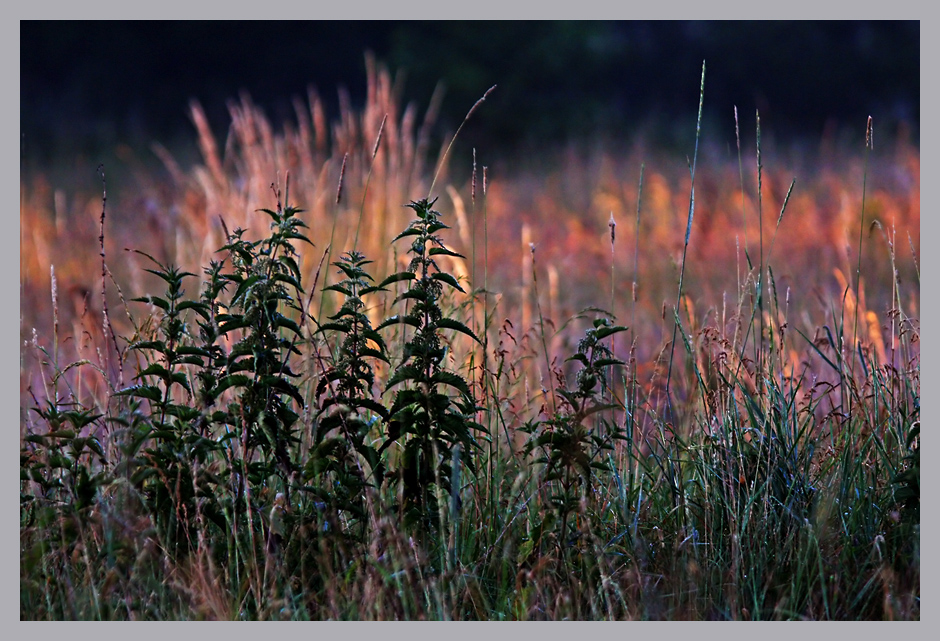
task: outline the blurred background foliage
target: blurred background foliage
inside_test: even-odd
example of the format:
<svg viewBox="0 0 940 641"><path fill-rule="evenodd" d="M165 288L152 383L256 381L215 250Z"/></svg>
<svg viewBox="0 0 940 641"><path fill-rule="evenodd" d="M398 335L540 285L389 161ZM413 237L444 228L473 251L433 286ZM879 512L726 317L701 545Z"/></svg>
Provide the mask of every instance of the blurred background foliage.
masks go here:
<svg viewBox="0 0 940 641"><path fill-rule="evenodd" d="M395 72L401 97L425 110L439 82L445 90L439 124L452 132L474 102L492 85L499 85L461 140L492 153L520 152L588 139L630 141L640 137L649 144L686 149L693 134L702 59L708 64L705 100L705 126L720 125L718 143L734 145L733 106L737 106L744 126L760 108L765 134L791 143L863 135L865 118L871 113L882 132L892 131L901 123L912 129L916 143L919 118L920 22L583 22L527 21L421 22L411 21L125 22L21 21L21 158L25 167L44 164L64 154L94 154L123 144L146 149L154 140L175 148L192 145L193 128L187 114L192 98L203 104L215 133L224 136L230 121L226 104L246 91L276 125L294 118L292 101L316 87L334 116L340 109L337 89L347 89L354 109L365 102L365 51Z"/></svg>

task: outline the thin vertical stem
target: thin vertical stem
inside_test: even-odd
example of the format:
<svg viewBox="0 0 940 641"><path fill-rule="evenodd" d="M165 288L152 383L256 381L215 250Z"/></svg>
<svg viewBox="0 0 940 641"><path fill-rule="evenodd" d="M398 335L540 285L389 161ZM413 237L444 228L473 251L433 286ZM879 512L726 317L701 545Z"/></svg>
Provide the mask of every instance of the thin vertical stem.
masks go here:
<svg viewBox="0 0 940 641"><path fill-rule="evenodd" d="M679 278L677 300L675 307L675 325L670 350L670 357L665 386L666 402L671 404L670 388L671 376L676 339L679 325L679 307L681 302L685 265L694 212L694 185L697 157L700 135L703 102L704 96L705 64L703 60L700 89L700 100L697 119L695 148L690 170L691 174L690 202Z"/></svg>
<svg viewBox="0 0 940 641"><path fill-rule="evenodd" d="M557 405L552 375L551 363L545 339L545 334L544 321L540 301L537 282L535 255L535 247L534 243L530 243L532 279L533 286L539 320L540 336L547 370L546 375L546 384L550 391L552 402L552 410L553 414L557 413Z"/></svg>
<svg viewBox="0 0 940 641"><path fill-rule="evenodd" d="M758 339L755 343L755 356L757 379L757 389L758 397L762 397L763 385L763 370L762 366L764 337L764 318L763 314L764 306L764 270L762 212L762 177L760 120L759 109L756 113L756 152L758 187L757 195L758 199L759 239L759 272L757 284L757 298L759 317L758 321L759 331Z"/></svg>
<svg viewBox="0 0 940 641"><path fill-rule="evenodd" d="M872 118L870 115L867 120L866 133L866 151L864 161L860 229L858 248L857 266L855 284L855 314L853 332L854 343L853 347L859 345L858 332L858 321L862 299L860 288L860 272L862 256L863 235L865 224L865 210L867 183L867 172L870 153L873 147L873 131ZM855 359L852 359L852 370L854 373L854 367Z"/></svg>

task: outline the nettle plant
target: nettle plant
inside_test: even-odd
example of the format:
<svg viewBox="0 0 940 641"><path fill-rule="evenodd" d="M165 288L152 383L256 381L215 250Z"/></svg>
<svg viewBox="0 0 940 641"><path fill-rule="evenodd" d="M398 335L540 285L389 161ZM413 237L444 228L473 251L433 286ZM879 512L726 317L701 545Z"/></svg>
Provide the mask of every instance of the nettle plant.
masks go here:
<svg viewBox="0 0 940 641"><path fill-rule="evenodd" d="M298 468L291 454L293 446L300 442L296 425L299 416L292 406L303 407L304 399L293 381L300 375L290 369L290 355L301 355L296 343L302 338L300 325L281 311L292 310L300 317L304 312L297 302L304 293L292 240L311 242L297 230L307 226L295 216L301 210L287 207L276 212L266 209L261 210L272 217L272 233L268 238L257 241L244 241L242 230L236 229L223 249L231 251L234 272L224 275L225 280L236 286L228 311L217 318L223 335L240 329L241 336L228 355L226 366L229 374L242 377L227 382L240 388L239 402L230 405L223 418L227 424L234 425L243 436L246 455L257 449L262 453L262 465L258 467L259 479L277 473L286 481Z"/></svg>
<svg viewBox="0 0 940 641"><path fill-rule="evenodd" d="M343 336L332 364L323 373L315 390L319 409L313 432L313 443L304 470L304 478L309 481L327 473L335 479L332 491L315 490L323 501L332 501L337 508L348 512L365 523L364 495L368 488L381 486L385 469L373 441L379 421L388 421L389 411L374 397L375 373L372 363L378 361L388 364L387 348L382 337L371 325L362 297L385 289L373 284L374 280L364 269L369 262L362 253L354 250L343 255L339 261L333 263L346 278L323 289L343 294L345 298L339 311L318 327L317 333Z"/></svg>
<svg viewBox="0 0 940 641"><path fill-rule="evenodd" d="M464 291L454 276L439 268L435 256L464 257L445 246L437 232L449 227L440 221L440 213L432 209L434 202L425 199L408 204L417 213L410 226L393 240L412 239L408 253L413 254L408 270L391 275L380 284L382 288L403 280L410 286L393 301L406 306L406 312L387 318L377 329L400 325L414 328L413 335L404 343L403 358L388 380L387 390L398 387L388 418L388 439L380 448L380 453L395 444L401 446L392 477L400 483L401 505L406 524L428 529L440 527L443 495L450 495L454 504L458 503L459 488L453 486L452 479L458 478L461 460L470 472L475 472L472 451L478 445L472 432L485 430L473 417L480 410L466 380L444 366L448 348L442 336L442 330L454 330L480 342L474 332L463 323L444 315L440 305L445 286L460 292ZM455 395L447 394L446 389L454 390Z"/></svg>
<svg viewBox="0 0 940 641"><path fill-rule="evenodd" d="M287 494L299 468L294 453L299 442L297 423L304 398L292 380L299 376L290 367L290 356L301 354L296 344L302 336L299 324L284 313L303 313L297 302L303 292L293 241L310 241L299 231L306 226L296 215L300 209L279 206L277 211L261 210L272 218L271 235L258 241L245 241L241 228L228 235L228 243L220 251L230 252L231 267L213 260L205 270L206 280L199 300L184 299L183 280L196 275L157 263L158 269L147 270L166 282L165 295L136 298L157 308L159 321L151 335L133 342L129 348L144 355L145 362L136 375L138 383L117 393L150 404L150 418L125 427L123 471L150 502L150 508L163 532L179 543L194 542L195 524L200 513L224 529L229 518L245 511L251 490L278 486ZM187 321L194 314L198 331ZM221 346L224 340L231 345L227 351Z"/></svg>
<svg viewBox="0 0 940 641"><path fill-rule="evenodd" d="M291 362L307 344L300 329L306 317L300 302L304 294L294 241L308 242L295 207L260 210L272 218L269 237L249 242L240 228L228 235L226 259L209 263L199 299L187 300L182 284L194 274L154 261L158 268L146 270L166 282L166 293L137 298L155 308L155 322L129 348L144 356L133 385L117 393L149 408L149 416L123 425L121 472L148 501L160 529L170 540L185 547L197 539L196 523L204 517L224 530L250 509L251 501L276 502L276 492L289 507L297 490L333 515L346 514L345 522L367 528L367 492L390 486L399 494L406 525L428 532L439 528L444 496L457 501L460 488L454 485L462 466L475 473L471 450L477 446L473 432L484 429L473 419L479 408L466 380L445 365L448 348L443 332L450 329L480 341L466 325L445 315L440 305L446 288L464 292L455 277L438 267L436 256L463 257L447 248L437 232L448 228L427 199L409 204L418 216L395 240L411 238L409 268L375 285L363 254L352 250L333 263L345 278L324 289L344 295L342 307L313 333L335 339L317 380L308 449L303 446L299 417L305 401ZM384 392L395 391L390 408L377 398L375 365L391 366L388 349L380 331L395 325L414 329L403 345L403 356L388 378ZM409 285L393 302L407 308L373 329L363 299L401 281Z"/></svg>
<svg viewBox="0 0 940 641"><path fill-rule="evenodd" d="M210 373L217 369L222 350L214 344L217 333L212 328L211 306L207 298L211 287L211 279L199 301L185 300L184 279L196 275L171 266L165 266L143 252L158 268L145 270L159 277L167 285L163 296L148 295L133 300L148 303L158 310L156 327L138 329L138 339L130 343L129 350L143 354L144 363L134 378L138 383L117 392L115 396L131 398L138 411L129 415L137 421L119 415L117 436L122 458L116 470L146 497L157 526L172 545L194 540L197 493L215 497L214 484L218 480L201 467L215 452L224 448L223 442L211 439L208 409L213 392L209 387ZM225 526L219 502L209 500L201 506L203 513L220 526ZM187 309L203 317L205 322L201 341L196 340L187 321ZM198 390L193 383L192 366L199 368L195 375L202 385ZM142 402L149 403L149 418L140 411Z"/></svg>
<svg viewBox="0 0 940 641"><path fill-rule="evenodd" d="M554 488L549 500L556 512L548 514L539 529L539 538L542 532L557 525L558 544L562 550L580 534L572 529L572 516L581 509L582 500L592 493L595 471L611 472L610 464L600 455L613 449L613 440L626 440L622 427L598 416L604 411L622 408L619 404L605 402L603 396L608 387L608 374L612 367L624 365L603 341L607 338L629 328L612 324L608 318L602 317L594 320L578 344L577 352L565 361L575 361L581 365L576 375L574 387L568 387L562 375L557 373L559 384L555 392L561 398L554 401L551 416L547 419L530 421L522 430L531 434L526 446L526 454L537 453L536 462L544 465L542 480ZM591 417L598 418L593 428L588 424Z"/></svg>

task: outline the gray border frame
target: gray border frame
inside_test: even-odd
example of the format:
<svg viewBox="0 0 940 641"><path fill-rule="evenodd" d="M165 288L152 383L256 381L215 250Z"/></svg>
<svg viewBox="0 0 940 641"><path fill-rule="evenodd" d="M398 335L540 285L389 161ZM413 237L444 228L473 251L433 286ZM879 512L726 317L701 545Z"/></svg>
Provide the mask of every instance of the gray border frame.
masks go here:
<svg viewBox="0 0 940 641"><path fill-rule="evenodd" d="M769 5L731 0L708 3L670 0L636 6L610 0L581 0L577 3L487 0L451 5L425 0L406 0L394 3L371 0L350 5L289 1L282 5L165 0L158 4L135 6L125 2L94 0L78 3L57 1L8 6L4 11L15 19L3 21L4 76L18 87L20 51L19 19L55 19L170 18L201 19L235 18L384 19L420 18L507 19L623 18L628 19L684 18L783 19L805 18L850 19L861 17L880 19L915 19L929 12L925 3L914 0L896 0L890 3L859 2L826 4L797 0ZM13 476L18 476L17 448L11 443L4 450L3 513L11 516L0 534L3 552L2 620L19 621L17 531L14 517L17 501ZM5 638L57 638L61 636L88 638L121 638L130 634L155 639L169 634L196 637L191 626L138 624L132 630L112 624L79 624L67 630L68 623L19 623ZM0 402L12 440L13 424L17 424L19 341L18 316L1 315L0 366ZM924 250L925 240L940 235L940 217L929 215L921 218L922 257L921 327L936 324L940 302L935 281L940 255ZM441 625L404 623L383 627L324 623L304 630L301 634L355 636L437 636L445 632ZM937 599L937 548L922 545L922 599L926 598L921 622L904 624L904 631L891 628L891 632L925 637L939 618L930 605ZM929 64L929 74L921 64L921 105L938 103L938 75L932 64L938 53L938 42L929 37L922 39L921 58ZM921 118L922 173L937 177L940 126L935 119ZM933 389L938 382L938 340L929 332L922 341L922 389ZM837 634L884 636L886 624L838 623L813 626L811 636ZM19 131L4 127L4 181L9 199L19 190L12 182L19 173L8 165L19 146ZM3 233L0 254L5 274L19 273L19 234ZM922 544L937 533L936 495L928 490L922 525ZM495 632L487 623L463 623L448 626L445 634L470 639ZM582 635L587 624L599 635L637 633L625 623L577 623ZM922 209L935 212L940 182L934 177L921 192ZM705 634L751 637L757 629L718 623ZM758 634L782 638L809 632L807 628L782 630L783 623L762 626ZM225 637L250 638L259 633L255 626L223 624ZM0 300L19 300L18 279L0 278ZM656 635L677 636L690 633L693 623L676 623L656 627ZM541 624L538 634L565 637L578 631L565 625L549 628ZM924 404L922 422L935 426L940 415L934 401ZM925 465L922 486L937 487L937 468ZM936 20L921 20L922 32L930 36ZM928 429L923 440L937 448L936 433ZM507 636L520 633L502 626L497 634ZM8 114L3 123L17 122L17 118ZM650 624L641 624L644 632L651 633ZM12 100L3 109L12 111Z"/></svg>

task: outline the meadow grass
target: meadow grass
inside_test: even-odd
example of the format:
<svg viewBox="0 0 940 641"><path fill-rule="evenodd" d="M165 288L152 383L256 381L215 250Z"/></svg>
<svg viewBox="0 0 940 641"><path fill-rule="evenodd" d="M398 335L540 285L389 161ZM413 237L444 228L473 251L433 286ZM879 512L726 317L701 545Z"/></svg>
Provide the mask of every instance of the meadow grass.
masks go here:
<svg viewBox="0 0 940 641"><path fill-rule="evenodd" d="M561 170L521 169L504 180L475 156L464 185L449 177L448 146L430 148L437 106L400 108L389 73L369 62L369 98L361 114L345 103L338 120L328 125L318 95L296 105L297 122L278 133L246 96L231 105L231 132L220 145L197 104L192 109L203 161L185 172L166 149L156 148L169 178L140 177L140 194L115 205L115 189L67 198L38 180L24 187L21 208L21 619L354 619L533 620L590 619L920 619L919 492L919 162L916 150L900 145L890 157L821 151L797 181L763 165L757 124L755 186L747 185L744 153L726 157L705 143L684 175L655 154L563 151Z"/></svg>

